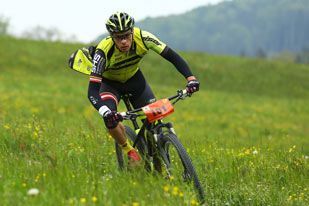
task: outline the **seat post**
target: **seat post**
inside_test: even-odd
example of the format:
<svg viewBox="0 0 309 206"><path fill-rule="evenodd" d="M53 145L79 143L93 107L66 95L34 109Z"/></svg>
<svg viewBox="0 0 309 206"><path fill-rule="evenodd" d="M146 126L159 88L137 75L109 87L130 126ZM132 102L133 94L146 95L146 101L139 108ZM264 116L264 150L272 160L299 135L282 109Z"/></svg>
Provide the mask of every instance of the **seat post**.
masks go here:
<svg viewBox="0 0 309 206"><path fill-rule="evenodd" d="M132 111L132 107L129 100L129 93L128 95L124 95L121 97L123 100L127 109L127 111ZM139 129L139 127L137 123L136 119L131 119L132 122L135 130Z"/></svg>

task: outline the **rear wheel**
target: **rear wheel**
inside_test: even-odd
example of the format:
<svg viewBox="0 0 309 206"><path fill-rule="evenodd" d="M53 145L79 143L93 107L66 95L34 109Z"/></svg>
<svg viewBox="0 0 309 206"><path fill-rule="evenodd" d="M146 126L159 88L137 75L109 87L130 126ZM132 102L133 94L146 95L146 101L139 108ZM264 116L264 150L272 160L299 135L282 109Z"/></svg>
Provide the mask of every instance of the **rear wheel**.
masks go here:
<svg viewBox="0 0 309 206"><path fill-rule="evenodd" d="M167 133L162 138L162 142L163 150L161 150L161 154L167 171L167 174L171 180L175 181L184 182L188 182L189 184L193 181L195 190L197 190L201 204L205 202L205 195L197 174L190 158L188 154L185 149L176 135L172 133Z"/></svg>
<svg viewBox="0 0 309 206"><path fill-rule="evenodd" d="M127 154L124 154L123 150L115 141L115 147L118 164L118 165L121 170L125 170L129 164L128 158ZM132 146L133 146L135 139L136 141L137 136L135 132L130 127L126 126L125 125L126 136ZM136 146L136 149L140 157L144 158L145 150L145 144L144 140L140 140Z"/></svg>

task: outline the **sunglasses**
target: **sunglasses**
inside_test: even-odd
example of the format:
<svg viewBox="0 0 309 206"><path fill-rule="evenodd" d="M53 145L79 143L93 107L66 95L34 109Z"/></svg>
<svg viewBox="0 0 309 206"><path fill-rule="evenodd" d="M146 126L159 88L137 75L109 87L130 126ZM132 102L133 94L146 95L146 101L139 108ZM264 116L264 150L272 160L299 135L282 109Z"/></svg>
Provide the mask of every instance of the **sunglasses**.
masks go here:
<svg viewBox="0 0 309 206"><path fill-rule="evenodd" d="M112 35L112 38L118 40L124 40L129 38L133 33L134 32L132 32L122 35Z"/></svg>

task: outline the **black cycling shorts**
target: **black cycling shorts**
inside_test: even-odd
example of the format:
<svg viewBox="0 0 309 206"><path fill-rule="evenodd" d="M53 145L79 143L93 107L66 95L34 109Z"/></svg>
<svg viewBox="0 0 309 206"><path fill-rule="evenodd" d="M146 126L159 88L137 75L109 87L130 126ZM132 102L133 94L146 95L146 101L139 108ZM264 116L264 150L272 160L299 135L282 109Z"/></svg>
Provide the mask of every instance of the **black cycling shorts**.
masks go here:
<svg viewBox="0 0 309 206"><path fill-rule="evenodd" d="M146 105L155 101L155 97L150 87L145 78L140 70L138 70L135 75L126 82L122 83L103 78L100 89L100 94L101 98L106 106L113 111L117 111L117 106L120 101L122 95L129 95L130 102L135 109L142 107Z"/></svg>

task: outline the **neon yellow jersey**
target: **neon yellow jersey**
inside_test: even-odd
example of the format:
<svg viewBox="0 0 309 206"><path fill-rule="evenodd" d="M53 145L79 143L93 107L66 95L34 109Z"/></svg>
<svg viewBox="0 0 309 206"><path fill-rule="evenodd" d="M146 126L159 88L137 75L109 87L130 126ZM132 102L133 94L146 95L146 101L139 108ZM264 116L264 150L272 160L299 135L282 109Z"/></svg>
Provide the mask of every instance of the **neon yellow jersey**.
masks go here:
<svg viewBox="0 0 309 206"><path fill-rule="evenodd" d="M134 75L138 71L140 63L142 58L148 52L149 48L159 54L161 54L167 45L162 42L152 34L146 31L143 31L136 27L134 28L132 45L130 51L126 52L121 52L116 46L111 37L108 37L104 39L98 44L96 54L94 57L94 65L92 71L92 76L101 77L112 80L117 81L124 83Z"/></svg>

